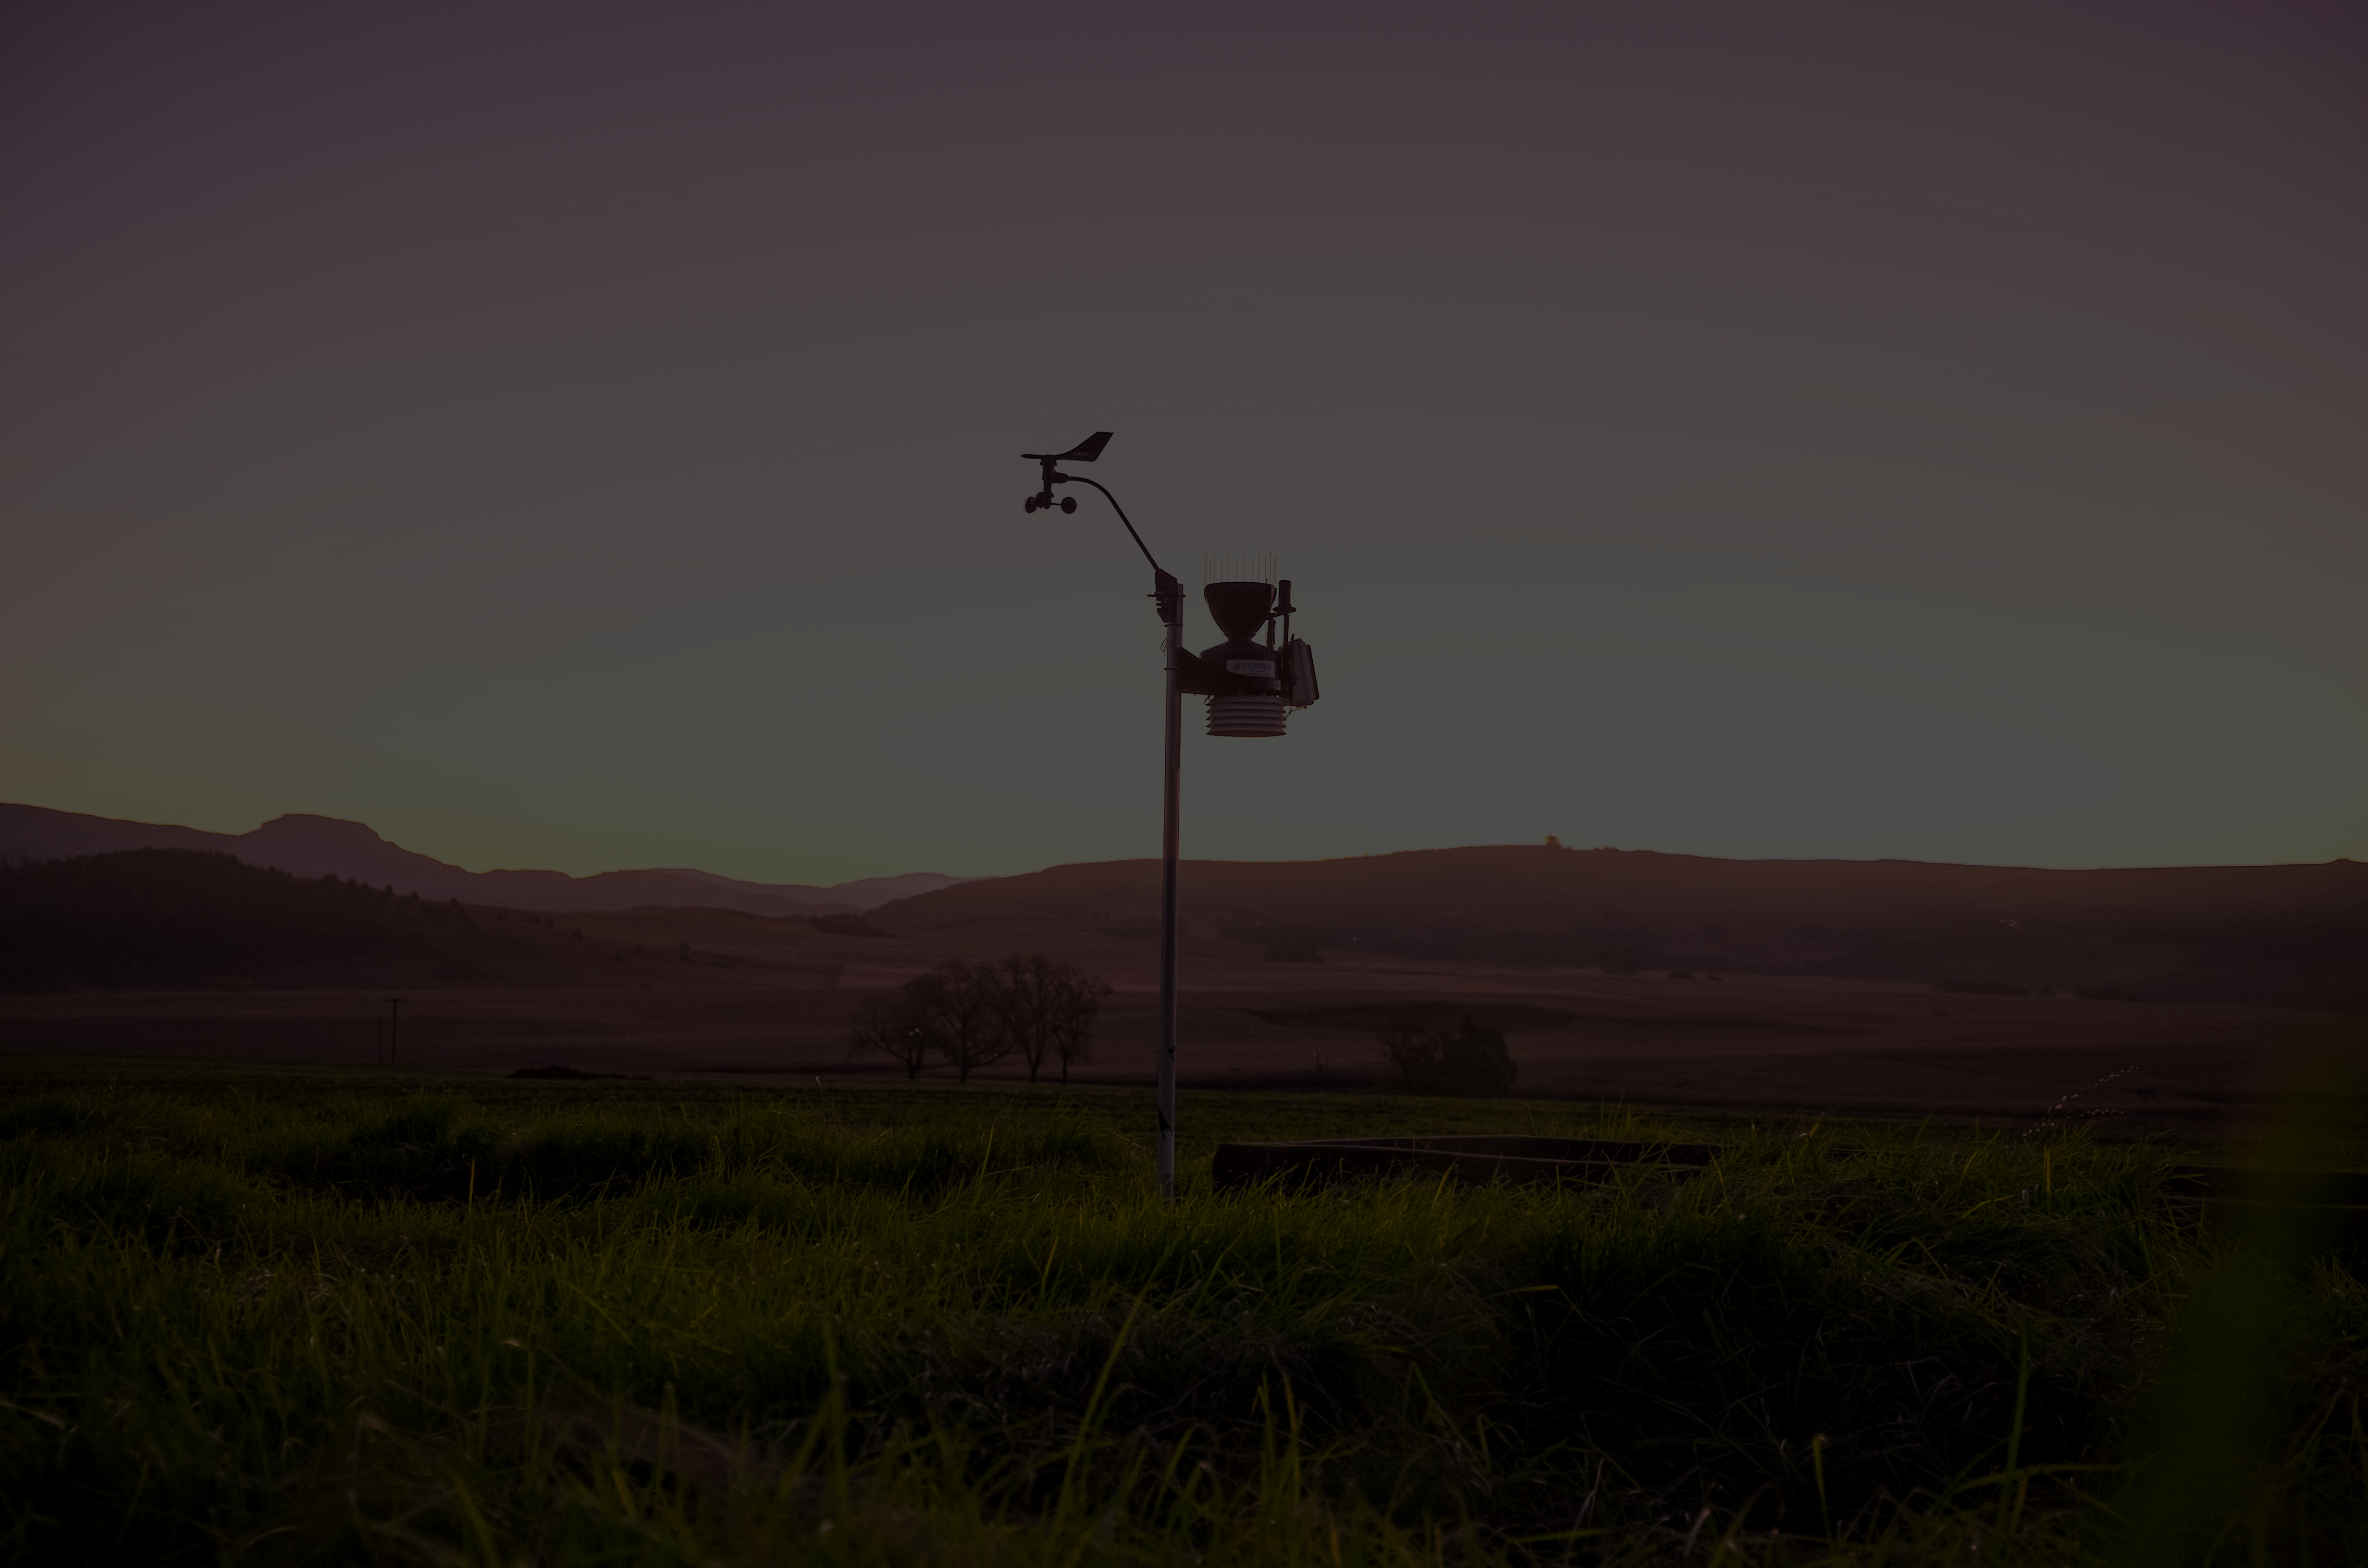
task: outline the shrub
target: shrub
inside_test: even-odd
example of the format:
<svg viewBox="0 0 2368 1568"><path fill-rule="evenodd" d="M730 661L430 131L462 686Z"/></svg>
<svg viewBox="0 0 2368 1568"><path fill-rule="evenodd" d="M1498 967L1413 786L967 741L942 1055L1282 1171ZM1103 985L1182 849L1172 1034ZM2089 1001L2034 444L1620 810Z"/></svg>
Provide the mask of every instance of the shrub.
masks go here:
<svg viewBox="0 0 2368 1568"><path fill-rule="evenodd" d="M1385 1090L1414 1095L1499 1097L1509 1094L1518 1074L1500 1030L1477 1024L1467 1014L1456 1028L1425 1029L1409 1011L1395 1011L1378 1033L1386 1065L1382 1082Z"/></svg>

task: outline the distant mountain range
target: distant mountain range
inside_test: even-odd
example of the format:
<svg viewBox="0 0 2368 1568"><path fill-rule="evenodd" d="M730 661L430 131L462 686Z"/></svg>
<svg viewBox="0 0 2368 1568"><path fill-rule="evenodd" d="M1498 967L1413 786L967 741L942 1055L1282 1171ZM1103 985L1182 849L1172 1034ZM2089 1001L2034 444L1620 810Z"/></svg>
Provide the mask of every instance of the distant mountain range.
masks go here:
<svg viewBox="0 0 2368 1568"><path fill-rule="evenodd" d="M1678 971L1793 973L1922 983L1951 990L2253 1002L2368 1010L2368 866L2348 860L2300 865L2066 870L1884 861L1740 861L1645 852L1508 846L1461 847L1307 862L1185 862L1179 876L1180 909L1195 937L1253 943L1279 960L1354 956L1597 967L1616 973ZM1156 929L1159 866L1143 860L1071 865L930 892L873 912L873 922L901 932L1144 934Z"/></svg>
<svg viewBox="0 0 2368 1568"><path fill-rule="evenodd" d="M2348 860L2298 865L2066 870L1886 861L1742 861L1643 852L1497 845L1300 862L1186 861L1180 876L1181 908L1194 939L1244 942L1281 962L1356 957L1593 967L1617 973L1656 971L1793 973L1930 983L1944 991L2048 993L2108 999L2215 1000L2368 1011L2368 866ZM246 863L312 878L327 875L428 899L552 913L698 906L778 916L860 913L894 932L1147 939L1156 932L1158 863L1143 860L1079 864L992 880L916 872L823 887L748 882L685 868L614 871L579 879L544 870L467 871L399 847L359 823L290 814L237 835L0 804L0 860L41 861L134 847L218 850Z"/></svg>
<svg viewBox="0 0 2368 1568"><path fill-rule="evenodd" d="M21 804L0 804L0 860L43 861L125 849L155 847L220 851L253 865L314 878L329 875L431 899L542 912L596 912L650 906L712 907L775 916L860 913L903 898L970 881L928 871L866 879L825 887L757 883L684 868L611 871L581 878L547 870L468 871L391 843L363 824L312 814L287 813L241 835L105 818Z"/></svg>

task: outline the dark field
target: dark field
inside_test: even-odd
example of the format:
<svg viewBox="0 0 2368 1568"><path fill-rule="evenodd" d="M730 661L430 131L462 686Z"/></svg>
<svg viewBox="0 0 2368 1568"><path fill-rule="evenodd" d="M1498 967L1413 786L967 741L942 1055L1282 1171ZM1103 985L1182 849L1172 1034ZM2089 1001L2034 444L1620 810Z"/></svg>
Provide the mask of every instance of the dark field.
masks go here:
<svg viewBox="0 0 2368 1568"><path fill-rule="evenodd" d="M2351 864L2074 874L1884 863L1765 863L1499 846L1297 865L1188 865L1180 1072L1187 1085L1360 1090L1373 1081L1377 1028L1392 1007L1415 1006L1451 1028L1465 1013L1508 1036L1520 1096L1770 1110L1972 1118L2023 1126L2059 1102L2138 1128L2209 1134L2254 1119L2292 1085L2297 1055L2364 1016L2346 988L2368 955L2368 881ZM555 915L438 903L332 877L309 880L188 851L137 850L0 870L0 1050L204 1056L344 1063L503 1071L556 1062L592 1072L844 1077L888 1068L845 1053L859 1001L946 960L1041 951L1113 983L1084 1083L1142 1084L1154 1070L1156 922L1143 914L1144 863L1078 867L949 888L843 920L812 921L698 908ZM1592 943L1619 949L1598 962L1546 960ZM1695 952L1713 938L1752 955L1742 964Z"/></svg>
<svg viewBox="0 0 2368 1568"><path fill-rule="evenodd" d="M2137 1128L2207 1133L2242 1124L2275 1099L2302 1051L2358 1021L2293 1009L1952 994L1907 983L1744 975L1688 979L1463 964L1287 964L1210 941L1185 954L1179 1071L1186 1085L1362 1090L1377 1063L1374 1026L1387 1006L1410 1004L1497 1022L1508 1032L1522 1096L1739 1108L1981 1118L2026 1124L2063 1097ZM424 1068L500 1071L552 1062L609 1073L848 1077L884 1067L846 1055L848 1028L861 994L905 979L945 956L996 958L1016 945L991 937L849 937L752 915L656 911L576 919L533 934L542 947L507 963L497 983L443 981L383 962L368 973L290 974L264 989L0 996L0 1050L176 1055L367 1065L385 1051L386 996L401 994L401 1060ZM1120 988L1105 1006L1086 1084L1148 1083L1156 1038L1156 978L1143 940L1031 944L1105 975Z"/></svg>
<svg viewBox="0 0 2368 1568"><path fill-rule="evenodd" d="M1817 1119L1708 1121L1574 1103L1202 1091L1186 1099L1182 1202L1156 1200L1140 1091L990 1085L556 1083L373 1071L17 1055L0 1064L0 1528L12 1560L52 1562L2340 1562L2368 1553L2367 1312L2356 1254L2283 1211L2199 1213L2164 1200L2165 1149L2055 1127L2030 1135ZM1643 1165L1609 1186L1478 1190L1406 1181L1294 1194L1211 1192L1206 1160L1217 1140L1452 1131L1715 1140L1726 1152L1706 1174ZM2244 1156L2357 1165L2345 1126L2295 1124Z"/></svg>

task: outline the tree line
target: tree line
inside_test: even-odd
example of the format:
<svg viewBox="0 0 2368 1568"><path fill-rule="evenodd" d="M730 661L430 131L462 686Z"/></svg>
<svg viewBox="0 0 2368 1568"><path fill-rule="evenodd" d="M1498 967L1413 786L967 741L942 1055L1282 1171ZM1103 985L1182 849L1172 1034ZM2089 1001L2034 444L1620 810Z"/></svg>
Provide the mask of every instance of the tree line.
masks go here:
<svg viewBox="0 0 2368 1568"><path fill-rule="evenodd" d="M1083 968L1035 955L1011 955L996 962L950 959L891 992L867 998L860 1006L849 1052L888 1055L915 1078L932 1057L953 1068L963 1084L973 1072L1017 1054L1025 1062L1031 1085L1048 1063L1055 1063L1064 1085L1073 1064L1089 1061L1095 1018L1112 987Z"/></svg>
<svg viewBox="0 0 2368 1568"><path fill-rule="evenodd" d="M221 852L147 847L27 864L0 864L0 993L156 989L250 983L256 976L292 966L392 950L438 957L469 954L480 945L480 929L457 903L436 903L328 876L314 880L244 863Z"/></svg>

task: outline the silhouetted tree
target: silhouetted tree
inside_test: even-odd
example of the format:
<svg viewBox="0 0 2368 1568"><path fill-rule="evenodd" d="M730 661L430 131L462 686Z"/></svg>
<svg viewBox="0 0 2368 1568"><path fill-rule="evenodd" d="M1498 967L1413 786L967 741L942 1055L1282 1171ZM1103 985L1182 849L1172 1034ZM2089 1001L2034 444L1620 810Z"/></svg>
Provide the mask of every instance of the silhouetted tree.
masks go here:
<svg viewBox="0 0 2368 1568"><path fill-rule="evenodd" d="M1497 1097L1508 1094L1518 1074L1501 1031L1477 1024L1467 1015L1455 1029L1426 1029L1410 1010L1395 1010L1378 1033L1387 1067L1382 1086L1406 1094Z"/></svg>
<svg viewBox="0 0 2368 1568"><path fill-rule="evenodd" d="M1070 1064L1089 1060L1093 1024L1102 999L1112 990L1104 981L1078 966L1053 960L1040 955L1006 957L1000 967L999 1012L1006 1037L1028 1063L1030 1083L1038 1083L1042 1063L1049 1058L1059 1061L1062 1084L1067 1084Z"/></svg>
<svg viewBox="0 0 2368 1568"><path fill-rule="evenodd" d="M1015 1042L1004 1025L1002 966L994 963L948 958L931 971L906 983L904 988L926 1013L932 1025L939 1050L965 1085L972 1072L1000 1060L1012 1050Z"/></svg>
<svg viewBox="0 0 2368 1568"><path fill-rule="evenodd" d="M1071 1064L1089 1062L1094 1026L1101 1001L1112 993L1112 987L1103 980L1073 966L1061 966L1066 972L1051 1015L1051 1049L1061 1063L1061 1084L1067 1085Z"/></svg>
<svg viewBox="0 0 2368 1568"><path fill-rule="evenodd" d="M906 987L866 998L859 1007L848 1054L877 1051L903 1064L909 1079L916 1078L930 1051L938 1046L934 1022L926 1006Z"/></svg>

